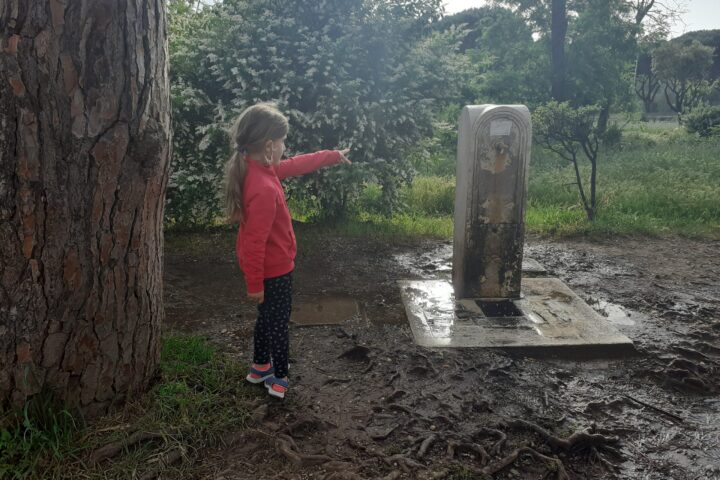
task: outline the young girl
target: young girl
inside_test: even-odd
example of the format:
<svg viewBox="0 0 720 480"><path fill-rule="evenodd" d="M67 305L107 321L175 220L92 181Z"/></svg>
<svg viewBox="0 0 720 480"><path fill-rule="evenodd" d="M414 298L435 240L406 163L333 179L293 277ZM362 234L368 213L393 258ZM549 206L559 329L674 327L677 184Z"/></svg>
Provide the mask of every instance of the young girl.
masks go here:
<svg viewBox="0 0 720 480"><path fill-rule="evenodd" d="M240 223L235 249L245 278L248 297L258 304L258 316L254 331L254 352L253 363L246 378L251 383L264 383L270 395L283 399L288 387L288 324L291 311L292 275L296 250L296 242L289 212L280 180L292 176L299 176L329 165L352 163L346 157L347 151L323 151L281 160L285 147L284 143L288 130L288 121L274 105L261 103L248 108L237 118L231 131L231 146L233 153L228 162L227 175L227 213L230 221Z"/></svg>

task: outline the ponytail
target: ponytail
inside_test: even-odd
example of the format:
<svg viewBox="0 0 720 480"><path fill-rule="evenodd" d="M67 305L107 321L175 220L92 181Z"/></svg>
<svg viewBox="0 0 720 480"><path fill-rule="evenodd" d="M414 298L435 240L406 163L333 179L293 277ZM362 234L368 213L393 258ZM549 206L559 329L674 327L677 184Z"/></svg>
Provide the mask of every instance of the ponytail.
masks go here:
<svg viewBox="0 0 720 480"><path fill-rule="evenodd" d="M226 164L226 214L228 223L242 223L244 219L244 211L242 201L243 196L242 193L246 170L245 160L240 151L236 149L232 154Z"/></svg>

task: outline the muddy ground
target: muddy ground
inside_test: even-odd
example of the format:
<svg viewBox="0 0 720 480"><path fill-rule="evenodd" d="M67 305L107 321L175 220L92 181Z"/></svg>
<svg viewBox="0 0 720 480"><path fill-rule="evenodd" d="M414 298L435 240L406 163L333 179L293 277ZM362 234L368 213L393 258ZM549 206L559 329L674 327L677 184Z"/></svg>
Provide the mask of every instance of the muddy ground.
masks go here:
<svg viewBox="0 0 720 480"><path fill-rule="evenodd" d="M291 327L291 389L284 403L266 398L258 386L258 406L253 427L229 437L227 448L203 453L202 477L222 479L479 478L546 478L719 479L720 471L720 242L682 239L622 238L595 241L527 238L525 253L565 282L636 343L637 355L624 358L575 359L530 357L480 349L430 349L414 346L396 283L398 279L445 278L449 275L451 244L438 240L394 241L316 235L299 228L300 250L295 275L296 295L350 296L358 301L361 313L341 326ZM166 329L204 335L243 362L250 362L255 307L243 301L242 277L235 263L232 235L222 235L210 251L188 251L170 246L166 256Z"/></svg>

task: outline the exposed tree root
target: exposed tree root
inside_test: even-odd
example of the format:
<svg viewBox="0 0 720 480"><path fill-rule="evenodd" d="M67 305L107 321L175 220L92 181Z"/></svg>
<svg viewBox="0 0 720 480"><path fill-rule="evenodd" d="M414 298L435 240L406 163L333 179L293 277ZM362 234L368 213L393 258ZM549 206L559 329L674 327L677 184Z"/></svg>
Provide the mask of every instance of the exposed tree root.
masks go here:
<svg viewBox="0 0 720 480"><path fill-rule="evenodd" d="M714 363L710 357L703 353L691 348L682 347L677 345L674 350L688 358L696 360L703 361L711 363Z"/></svg>
<svg viewBox="0 0 720 480"><path fill-rule="evenodd" d="M154 459L161 465L143 474L140 478L140 480L152 480L160 477L167 467L181 460L186 452L185 448L181 446L178 446Z"/></svg>
<svg viewBox="0 0 720 480"><path fill-rule="evenodd" d="M385 398L385 402L390 403L391 403L403 396L407 394L407 392L403 390L399 389L397 389Z"/></svg>
<svg viewBox="0 0 720 480"><path fill-rule="evenodd" d="M499 437L498 441L490 448L489 454L492 456L500 455L503 447L507 439L507 437L505 433L499 430L485 427L478 429L477 434L482 435L493 435Z"/></svg>
<svg viewBox="0 0 720 480"><path fill-rule="evenodd" d="M396 379L401 375L399 370L398 370L390 377L386 383L386 386L391 386Z"/></svg>
<svg viewBox="0 0 720 480"><path fill-rule="evenodd" d="M365 375L374 369L375 369L375 361L373 360L371 360L368 364L366 368L361 372L361 375Z"/></svg>
<svg viewBox="0 0 720 480"><path fill-rule="evenodd" d="M557 480L570 480L563 464L559 459L546 456L529 447L522 447L515 450L511 453L497 462L481 470L482 473L486 475L493 475L512 464L523 454L529 454L550 466L555 471Z"/></svg>
<svg viewBox="0 0 720 480"><path fill-rule="evenodd" d="M157 439L164 438L162 434L151 432L135 432L125 439L103 446L93 452L90 457L91 462L97 463L107 459L112 458L124 450L138 443Z"/></svg>
<svg viewBox="0 0 720 480"><path fill-rule="evenodd" d="M614 409L619 409L623 405L628 404L628 399L624 398L615 398L607 402L606 400L594 402L590 402L585 406L584 411L586 413L590 413L607 408Z"/></svg>
<svg viewBox="0 0 720 480"><path fill-rule="evenodd" d="M433 443L437 438L437 434L431 434L424 439L417 453L417 457L421 459L426 453Z"/></svg>
<svg viewBox="0 0 720 480"><path fill-rule="evenodd" d="M600 462L601 465L610 473L617 473L619 467L605 458L598 450L594 445L591 449L594 459Z"/></svg>
<svg viewBox="0 0 720 480"><path fill-rule="evenodd" d="M396 425L383 432L384 433L371 434L371 438L376 441L380 440L384 440L388 438L399 426L400 425Z"/></svg>
<svg viewBox="0 0 720 480"><path fill-rule="evenodd" d="M342 378L330 377L324 381L322 385L325 386L340 383L350 383L354 380L350 378Z"/></svg>
<svg viewBox="0 0 720 480"><path fill-rule="evenodd" d="M379 459L391 467L398 467L405 473L410 474L413 470L426 468L423 465L410 458L403 454L397 454L388 456L383 453L378 451L371 447L361 445L353 439L347 439L348 443L355 448L375 457Z"/></svg>
<svg viewBox="0 0 720 480"><path fill-rule="evenodd" d="M452 440L448 442L447 457L452 460L456 454L464 451L478 455L480 460L480 465L486 465L490 461L490 457L485 449L480 445L473 443L457 442Z"/></svg>
<svg viewBox="0 0 720 480"><path fill-rule="evenodd" d="M390 456L382 456L381 458L387 465L391 466L395 466L396 464L406 473L410 474L413 470L425 468L423 465L417 462L403 454L397 454Z"/></svg>
<svg viewBox="0 0 720 480"><path fill-rule="evenodd" d="M282 432L296 438L302 438L303 432L324 431L333 428L337 428L337 426L327 421L316 418L301 418L283 429Z"/></svg>
<svg viewBox="0 0 720 480"><path fill-rule="evenodd" d="M679 416L667 411L653 405L649 404L629 395L623 395L630 400L638 404L651 409L659 413L661 413L681 422L685 422L683 418Z"/></svg>
<svg viewBox="0 0 720 480"><path fill-rule="evenodd" d="M275 439L275 447L277 451L292 463L298 466L305 467L322 464L324 463L333 461L332 458L326 455L319 455L305 454L301 453L299 448L293 439L289 436L285 434L279 434Z"/></svg>
<svg viewBox="0 0 720 480"><path fill-rule="evenodd" d="M534 423L516 418L509 423L511 426L528 428L539 434L548 444L551 448L566 451L578 450L593 447L602 447L611 444L615 444L619 442L618 437L612 437L599 434L591 433L591 429L576 432L566 438L560 438L550 433L545 429Z"/></svg>

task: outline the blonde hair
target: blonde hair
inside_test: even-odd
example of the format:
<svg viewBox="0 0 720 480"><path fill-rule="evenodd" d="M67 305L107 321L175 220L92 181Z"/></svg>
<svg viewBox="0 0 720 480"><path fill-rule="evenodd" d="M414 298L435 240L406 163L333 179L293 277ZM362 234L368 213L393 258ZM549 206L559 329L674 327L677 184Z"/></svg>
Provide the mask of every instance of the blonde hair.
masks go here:
<svg viewBox="0 0 720 480"><path fill-rule="evenodd" d="M231 154L226 166L226 183L225 188L227 220L231 223L242 223L244 219L243 198L243 185L246 173L245 154L262 152L268 140L280 140L288 134L288 120L273 103L260 103L246 109L237 117L229 133Z"/></svg>

